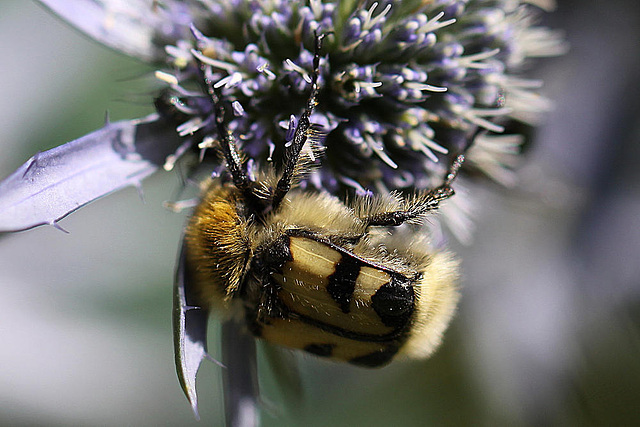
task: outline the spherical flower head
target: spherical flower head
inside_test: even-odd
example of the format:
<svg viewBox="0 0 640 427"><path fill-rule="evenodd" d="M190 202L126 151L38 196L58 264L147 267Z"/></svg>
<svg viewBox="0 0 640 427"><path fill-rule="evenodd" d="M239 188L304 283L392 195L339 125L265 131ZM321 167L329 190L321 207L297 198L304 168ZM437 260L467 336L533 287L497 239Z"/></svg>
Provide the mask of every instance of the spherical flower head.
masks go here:
<svg viewBox="0 0 640 427"><path fill-rule="evenodd" d="M189 33L165 47L168 68L156 74L168 86L156 102L160 112L175 122L178 132L194 146L210 147L216 136L212 107L203 89L200 62L211 68L211 78L229 106L228 123L248 157L258 166L278 159L309 94L314 50L314 31L325 34L320 67L320 94L312 121L326 129L325 152L321 167L302 183L334 192L350 185L360 191L381 191L431 187L439 181L451 155L467 149L478 128L486 130L469 153L469 162L499 181L508 184L512 180L509 169L523 139L516 135L499 135L513 119L530 123L549 103L534 92L539 83L516 77L530 57L556 55L564 49L558 35L532 24L536 7L522 1L448 0L389 2L336 2L313 0L309 2L275 1L198 3L198 13ZM170 1L165 7L178 7Z"/></svg>
<svg viewBox="0 0 640 427"><path fill-rule="evenodd" d="M439 186L450 160L466 149L467 165L504 184L513 184L512 170L524 139L514 122L531 124L550 104L536 92L541 83L519 75L531 58L560 54L566 49L560 35L534 24L536 13L551 6L552 0L410 0L401 2L343 1L229 1L173 0L126 2L122 0L77 1L38 0L95 39L115 49L153 64L160 87L155 102L158 113L134 120L111 123L92 133L34 157L0 184L0 230L9 231L56 223L60 218L99 197L129 185L137 185L161 165L170 170L183 153L200 150L201 158L213 172L225 172L220 157L214 154L220 141L211 96L211 84L220 95L227 112L223 119L242 152L250 176L271 162L279 169L284 149L293 135L311 91L316 33L324 35L318 81L320 89L311 122L323 129L320 150L325 154L314 159L319 166L299 184L333 193L406 191ZM448 214L445 206L444 219L471 208L462 206ZM98 162L102 171L86 167L87 161ZM46 179L35 179L35 172L47 169ZM465 175L455 186L464 187Z"/></svg>

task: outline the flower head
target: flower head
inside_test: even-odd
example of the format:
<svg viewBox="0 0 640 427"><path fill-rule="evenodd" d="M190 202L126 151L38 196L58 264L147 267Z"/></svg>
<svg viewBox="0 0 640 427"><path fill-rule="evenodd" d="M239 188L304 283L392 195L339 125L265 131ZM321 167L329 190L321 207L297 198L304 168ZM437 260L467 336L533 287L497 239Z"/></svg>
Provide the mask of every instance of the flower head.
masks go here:
<svg viewBox="0 0 640 427"><path fill-rule="evenodd" d="M492 133L502 133L509 119L530 121L548 105L535 91L538 83L515 76L530 57L558 54L563 48L556 34L533 24L532 8L518 1L485 1L333 2L314 0L308 4L286 1L199 3L201 9L190 33L165 47L167 68L156 75L168 85L157 103L161 112L172 112L180 134L195 146L214 133L211 108L198 85L197 60L212 66L214 80L234 109L230 124L250 158L261 164L276 157L295 126L295 115L300 113L309 90L309 76L313 54L313 31L327 33L321 66L321 94L313 120L330 131L324 142L326 151L322 169L310 177L308 184L334 192L342 185L381 191L432 186L441 177L444 167L438 164L445 155L465 149L478 126ZM472 153L470 161L498 180L509 182L506 153L496 148L511 142L506 152L512 153L522 139L484 136L484 143ZM165 7L177 7L171 1Z"/></svg>
<svg viewBox="0 0 640 427"><path fill-rule="evenodd" d="M217 145L212 106L203 84L199 64L206 64L231 113L225 118L247 156L249 170L279 160L309 93L314 30L326 34L320 67L318 106L311 120L327 132L321 166L300 184L335 193L351 188L359 192L422 189L438 185L452 155L468 148L472 136L481 132L468 152L468 164L505 185L514 182L511 170L524 137L507 131L514 120L531 124L550 104L535 91L541 83L518 76L530 58L559 54L565 49L560 35L534 24L536 12L551 5L549 0L418 0L399 2L346 1L340 2L312 0L307 3L280 0L215 2L198 0L181 1L125 2L121 0L83 1L72 4L58 0L40 0L45 6L104 44L154 64L161 87L155 101L158 114L126 122L114 123L82 138L36 156L0 184L0 231L23 229L53 223L84 204L127 185L135 185L162 165L169 170L184 153L201 149L201 159L213 162L211 169L221 168L219 158L204 151ZM45 181L35 179L34 171L49 170ZM90 188L85 185L87 173L92 173Z"/></svg>

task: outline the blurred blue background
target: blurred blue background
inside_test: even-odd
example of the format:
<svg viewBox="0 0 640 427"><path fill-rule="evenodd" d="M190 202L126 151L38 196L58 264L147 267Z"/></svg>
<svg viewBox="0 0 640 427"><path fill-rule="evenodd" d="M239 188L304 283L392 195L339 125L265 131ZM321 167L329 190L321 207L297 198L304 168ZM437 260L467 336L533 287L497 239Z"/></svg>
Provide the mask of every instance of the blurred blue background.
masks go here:
<svg viewBox="0 0 640 427"><path fill-rule="evenodd" d="M476 425L636 425L640 423L640 105L639 4L634 0L560 0L557 12L547 17L549 25L565 30L572 48L566 56L539 63L532 75L545 81L544 91L557 105L537 133L520 173L520 185L511 191L495 187L471 188L483 200L476 218L476 239L470 247L454 246L464 262L463 302L442 347L430 361L395 364L381 370L364 370L300 357L306 394L303 406L291 411L268 371L264 369L265 425L367 425L371 426ZM91 204L60 222L70 235L48 226L0 238L0 425L196 425L174 374L170 317L173 267L184 217L162 209L162 202L175 196L180 184L177 174L161 172L144 182L145 204L134 189L127 189ZM0 179L35 154L100 128L108 109L113 120L139 117L151 113L151 69L91 42L31 2L4 0L0 6L0 45L2 93L0 100ZM199 377L202 425L221 424L222 390L218 366L205 362ZM217 342L215 322L209 340Z"/></svg>

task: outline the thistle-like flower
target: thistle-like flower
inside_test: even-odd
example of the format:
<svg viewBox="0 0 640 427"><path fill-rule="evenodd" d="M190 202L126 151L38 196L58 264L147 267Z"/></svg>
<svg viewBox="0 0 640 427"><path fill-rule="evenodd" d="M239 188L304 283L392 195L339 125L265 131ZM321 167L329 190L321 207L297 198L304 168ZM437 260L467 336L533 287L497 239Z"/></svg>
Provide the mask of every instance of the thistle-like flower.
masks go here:
<svg viewBox="0 0 640 427"><path fill-rule="evenodd" d="M314 30L326 32L320 101L313 120L330 131L325 141L326 151L322 169L308 180L310 185L334 192L342 185L378 191L430 187L441 175L443 168L437 164L444 154L464 150L477 126L488 130L470 156L470 162L499 181L509 183L510 154L516 152L522 138L510 135L490 136L503 133L510 119L530 121L547 108L547 102L533 91L539 83L516 77L527 58L556 54L563 49L558 37L546 29L533 26L532 8L519 1L479 1L325 2L314 0L307 4L286 1L236 2L221 4L199 4L201 20L195 21L190 33L166 47L167 70L156 73L168 85L156 104L178 121L178 133L193 146L208 147L204 139L213 134L211 107L193 85L198 78L195 59L214 67L214 79L234 106L231 127L241 138L243 148L258 164L269 160L279 151L295 129L295 115L302 109L309 84ZM164 12L177 15L168 2Z"/></svg>
<svg viewBox="0 0 640 427"><path fill-rule="evenodd" d="M536 13L550 7L549 0L486 0L332 1L312 0L305 2L278 0L250 1L173 0L147 1L110 0L69 2L53 0L39 2L102 43L155 65L159 87L155 102L157 113L141 119L107 124L103 129L47 152L36 155L0 184L0 231L13 231L53 223L90 201L128 185L135 185L160 167L169 169L186 153L197 152L202 162L210 162L213 173L224 170L212 148L218 145L214 110L203 79L201 63L212 71L208 77L231 108L226 121L246 156L249 176L268 162L278 163L295 130L309 92L314 55L314 33L321 32L325 37L320 64L318 103L310 121L324 129L322 166L304 178L300 185L336 194L346 192L383 192L430 188L439 184L453 154L467 150L467 165L506 185L513 183L512 171L524 136L509 131L513 122L532 124L550 105L536 91L540 83L519 75L531 58L556 55L565 51L561 36L535 24ZM455 208L444 210L452 224L463 221ZM466 199L457 198L453 204L465 205Z"/></svg>
<svg viewBox="0 0 640 427"><path fill-rule="evenodd" d="M564 48L560 35L534 24L536 10L548 5L549 1L490 0L447 0L391 2L350 1L346 2L236 1L229 2L183 1L124 2L117 0L73 4L52 0L42 0L44 5L104 44L158 65L156 76L163 86L155 102L159 114L138 120L111 124L95 133L34 158L3 183L5 193L0 201L0 230L22 229L56 221L83 204L126 185L136 184L161 165L168 169L186 152L214 147L216 138L211 107L202 88L198 61L212 66L213 79L233 108L229 127L238 137L254 168L278 157L294 128L308 91L314 30L327 33L321 65L319 104L311 121L328 130L322 167L301 183L335 193L351 186L359 192L433 187L446 169L442 157L465 149L477 128L486 129L469 152L469 164L505 185L512 182L511 170L523 136L504 131L513 120L532 123L549 105L536 91L540 83L517 76L530 58L560 54ZM85 188L85 174L76 174L78 169L94 172L92 188ZM52 205L49 192L53 189L67 195ZM36 171L48 170L46 183L33 178ZM102 172L86 166L100 157ZM203 155L204 159L219 162L214 156Z"/></svg>

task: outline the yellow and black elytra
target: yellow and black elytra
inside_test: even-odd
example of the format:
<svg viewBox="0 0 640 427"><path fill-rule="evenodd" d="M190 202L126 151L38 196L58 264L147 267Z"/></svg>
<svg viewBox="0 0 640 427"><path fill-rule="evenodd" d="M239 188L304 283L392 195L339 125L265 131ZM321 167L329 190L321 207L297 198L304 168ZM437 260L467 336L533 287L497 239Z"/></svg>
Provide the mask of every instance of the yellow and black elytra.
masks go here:
<svg viewBox="0 0 640 427"><path fill-rule="evenodd" d="M383 366L398 355L425 357L434 351L455 310L458 298L457 290L458 264L449 253L433 251L422 236L401 225L407 222L418 222L438 208L440 202L454 195L451 185L465 157L461 155L455 159L441 186L405 197L398 194L358 196L347 204L327 193L298 188L296 184L320 153L319 142L324 135L311 125L309 119L317 103L319 54L322 36L317 36L310 96L299 120L292 141L285 148L281 174L271 168L252 174L248 173L232 134L224 123L224 107L218 91L206 76L205 83L214 108L220 147L229 175L211 179L187 227L183 259L188 278L189 305L201 307L204 313L241 313L250 332L257 337L278 345L302 350L316 355L369 367Z"/></svg>

